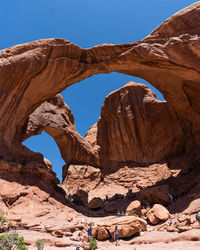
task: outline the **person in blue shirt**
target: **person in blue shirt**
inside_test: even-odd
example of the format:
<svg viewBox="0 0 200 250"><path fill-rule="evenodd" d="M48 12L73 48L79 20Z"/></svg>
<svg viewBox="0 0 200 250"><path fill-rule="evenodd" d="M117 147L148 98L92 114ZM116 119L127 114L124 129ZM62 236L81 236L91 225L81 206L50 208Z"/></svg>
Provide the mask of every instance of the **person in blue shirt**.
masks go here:
<svg viewBox="0 0 200 250"><path fill-rule="evenodd" d="M120 245L118 243L119 237L119 233L117 225L115 227L115 232L114 230L115 236L116 246Z"/></svg>
<svg viewBox="0 0 200 250"><path fill-rule="evenodd" d="M197 212L195 217L196 217L197 222L198 221L200 227L200 219L199 212Z"/></svg>
<svg viewBox="0 0 200 250"><path fill-rule="evenodd" d="M167 222L170 227L172 225L172 221L170 217Z"/></svg>
<svg viewBox="0 0 200 250"><path fill-rule="evenodd" d="M89 242L92 236L92 226L90 224L90 227L88 229L88 240Z"/></svg>

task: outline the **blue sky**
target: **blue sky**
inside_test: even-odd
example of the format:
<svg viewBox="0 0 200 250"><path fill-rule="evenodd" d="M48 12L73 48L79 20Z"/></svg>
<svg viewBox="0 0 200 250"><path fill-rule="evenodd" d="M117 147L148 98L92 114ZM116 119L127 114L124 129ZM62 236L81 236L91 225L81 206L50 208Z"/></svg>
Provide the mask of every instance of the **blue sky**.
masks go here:
<svg viewBox="0 0 200 250"><path fill-rule="evenodd" d="M134 42L142 39L166 19L176 12L189 5L198 1L186 0L145 0L141 1L127 0L44 0L8 0L1 1L0 14L1 32L0 45L0 49L8 48L14 45L44 38L63 38L75 43L83 48L88 48L103 43L113 43L113 44ZM89 78L66 89L62 94L66 102L73 112L77 129L80 134L84 136L88 129L97 121L100 114L101 106L106 96L112 91L119 88L131 80L138 82L144 83L151 87L159 99L163 99L162 95L148 84L144 80L121 74L115 73L97 75ZM60 153L54 140L43 132L41 136L34 136L27 140L24 144L34 151L41 153L52 162L54 171L61 180L63 162Z"/></svg>

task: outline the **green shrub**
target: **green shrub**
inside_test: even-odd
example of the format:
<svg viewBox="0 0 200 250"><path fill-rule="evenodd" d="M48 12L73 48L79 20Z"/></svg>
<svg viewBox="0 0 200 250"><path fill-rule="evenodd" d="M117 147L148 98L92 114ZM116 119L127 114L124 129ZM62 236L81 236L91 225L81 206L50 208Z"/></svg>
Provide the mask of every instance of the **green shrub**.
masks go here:
<svg viewBox="0 0 200 250"><path fill-rule="evenodd" d="M7 227L9 231L10 227L11 229L13 225L12 222L8 222L8 223Z"/></svg>
<svg viewBox="0 0 200 250"><path fill-rule="evenodd" d="M36 244L37 250L43 250L44 246L44 244L43 240L39 239L36 241Z"/></svg>
<svg viewBox="0 0 200 250"><path fill-rule="evenodd" d="M5 221L6 223L6 218L2 215L1 214L0 218L1 226Z"/></svg>
<svg viewBox="0 0 200 250"><path fill-rule="evenodd" d="M0 235L0 249L3 250L10 250L14 249L21 250L26 250L28 249L24 242L24 237L19 237L18 233L12 232L14 233Z"/></svg>
<svg viewBox="0 0 200 250"><path fill-rule="evenodd" d="M90 249L93 250L95 250L97 247L97 240L95 238L91 238L90 242L89 246L90 244Z"/></svg>
<svg viewBox="0 0 200 250"><path fill-rule="evenodd" d="M18 248L17 249L23 250L27 250L28 249L24 242L24 237L22 236L18 238Z"/></svg>

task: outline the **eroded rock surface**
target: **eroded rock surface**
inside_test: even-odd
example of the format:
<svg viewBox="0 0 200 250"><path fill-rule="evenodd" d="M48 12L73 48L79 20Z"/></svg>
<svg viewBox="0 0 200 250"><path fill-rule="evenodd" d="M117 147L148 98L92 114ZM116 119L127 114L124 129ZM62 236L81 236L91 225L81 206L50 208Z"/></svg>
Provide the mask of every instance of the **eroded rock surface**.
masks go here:
<svg viewBox="0 0 200 250"><path fill-rule="evenodd" d="M160 204L167 205L171 202L173 198L170 193L169 186L170 185L161 185L159 186L151 187L144 189L141 190L141 195L142 199L148 201L150 203L158 203ZM171 200L170 197L170 195L171 196Z"/></svg>
<svg viewBox="0 0 200 250"><path fill-rule="evenodd" d="M165 101L158 101L154 93L145 85L132 82L130 82L120 89L113 92L107 96L102 107L100 119L97 124L97 143L100 147L99 151L101 164L104 169L109 165L108 171L116 168L128 162L144 164L151 164L162 160L182 150L183 144L183 132L174 113Z"/></svg>
<svg viewBox="0 0 200 250"><path fill-rule="evenodd" d="M1 89L0 100L1 104L0 111L1 118L0 125L0 140L3 145L7 145L7 152L1 156L8 158L9 152L16 156L15 148L20 148L18 144L22 140L24 132L24 126L30 114L42 103L61 91L68 86L84 79L94 74L103 73L116 72L123 73L143 78L162 92L170 108L175 114L184 133L185 139L192 138L193 143L188 143L186 147L186 152L191 154L195 144L195 157L191 158L193 163L199 161L199 141L196 135L199 131L200 126L199 105L199 96L200 88L199 81L200 77L199 68L199 28L198 24L200 9L200 3L198 2L172 16L157 28L148 36L144 39L136 43L115 45L109 44L101 45L88 49L82 49L75 45L63 39L53 39L41 40L25 44L15 46L11 48L0 51L1 64L0 69L0 85Z"/></svg>
<svg viewBox="0 0 200 250"><path fill-rule="evenodd" d="M88 208L93 209L97 209L102 207L103 205L103 200L102 199L98 197L94 197L93 200L92 198L88 204Z"/></svg>
<svg viewBox="0 0 200 250"><path fill-rule="evenodd" d="M126 215L130 216L131 215L137 216L140 217L141 215L141 202L137 200L136 200L131 203L130 204L127 208L126 211Z"/></svg>
<svg viewBox="0 0 200 250"><path fill-rule="evenodd" d="M110 235L114 240L114 232L116 224L118 226L119 234L119 238L122 238L129 237L139 232L144 231L146 230L147 222L142 219L138 218L134 216L130 216L128 217L124 217L112 219L96 226L93 231L93 237L95 237L100 240L102 240L110 238Z"/></svg>
<svg viewBox="0 0 200 250"><path fill-rule="evenodd" d="M90 191L96 188L100 182L101 180L101 173L100 169L92 167L93 166L83 165L70 165L68 168L65 164L65 166L63 166L63 174L64 172L63 179L63 184L66 188L68 192L73 193L79 188L81 188L85 190Z"/></svg>
<svg viewBox="0 0 200 250"><path fill-rule="evenodd" d="M147 213L146 215L148 219L150 222L151 223L155 225L156 224L161 221L166 221L169 217L169 211L163 206L159 204L155 204Z"/></svg>
<svg viewBox="0 0 200 250"><path fill-rule="evenodd" d="M90 145L83 137L79 135L76 129L74 121L74 117L69 107L65 104L63 99L61 95L57 95L45 102L41 105L29 116L28 123L25 136L24 137L25 139L33 135L40 134L43 130L53 137L59 148L61 153L62 158L64 159L67 165L75 163L90 164L90 165L99 166L98 157Z"/></svg>
<svg viewBox="0 0 200 250"><path fill-rule="evenodd" d="M200 1L172 16L162 24L144 39L136 43L115 45L109 44L101 45L87 49L83 49L63 39L46 39L16 46L0 51L0 139L1 179L0 202L2 210L7 212L8 218L22 228L52 234L54 242L49 243L52 247L75 245L81 241L85 241L87 233L84 229L88 226L83 220L90 220L69 207L74 205L67 202L64 191L57 186L58 181L52 172L49 163L44 167L45 161L41 154L35 154L21 145L27 127L30 114L43 103L54 96L65 88L94 74L116 72L123 73L143 78L157 88L164 95L166 102L158 102L152 93L145 94L143 98L136 94L135 99L147 117L139 117L144 126L141 131L135 126L133 130L138 137L136 141L137 145L132 156L128 150L124 153L124 141L119 142L120 152L117 156L117 149L100 155L104 169L117 171L101 177L103 179L95 188L90 196L96 197L97 190L105 198L105 194L113 195L118 191L122 194L126 194L128 188L132 187L136 197L139 189L165 181L170 180L174 189L174 194L177 199L170 207L170 212L174 212L173 223L178 222L177 226L173 225L179 232L194 228L198 226L193 214L199 210L199 176L198 167L200 159L200 143L199 139L200 123L200 86L199 82L200 78L199 66L200 58L199 48L200 34L199 26L200 16ZM99 229L99 238L103 239L106 232L105 224L112 236L114 231L113 225L117 224L120 228L120 237L126 237L145 229L146 222L138 218L130 221L122 217L106 223L101 223ZM148 119L158 122L149 110L154 111L153 106L159 104L159 108L164 106L159 117L164 116L170 126L168 131L174 126L174 138L170 132L164 139L162 131L158 131L160 136L167 142L166 147L154 141L150 129L155 127L149 126ZM123 116L135 119L137 112L127 102L128 92L119 91L121 104L111 105L112 111L117 107L115 114L116 120L112 126L112 130L116 129L116 135L120 128L130 128L125 121L118 118L117 113L123 111ZM84 141L82 147L84 158L90 161L99 149L95 141L96 127L85 136L88 144ZM142 137L143 133L148 135L157 151L150 153L151 148L144 153L142 149L148 142ZM102 213L113 212L119 203L116 199L105 205ZM199 233L190 235L184 234L170 240L199 240ZM178 220L175 213L185 213L193 218L190 221L191 225L187 226L188 219ZM69 119L62 128L58 126L56 130L61 137L66 137L66 133L63 129L67 123L73 123ZM54 117L49 128L47 123L45 128L55 136ZM169 168L176 165L182 170L182 166L187 166L181 174ZM135 135L127 136L127 130L123 129L127 143ZM77 142L79 138L73 132L68 136ZM70 152L66 158L75 159L74 152ZM119 165L119 158L123 160L122 169L117 169ZM167 161L157 162L167 157ZM81 206L80 211L86 211ZM143 240L148 243L146 236ZM105 185L109 186L105 192ZM91 212L96 216L95 210ZM137 119L136 125L140 124ZM63 242L60 237L64 238Z"/></svg>

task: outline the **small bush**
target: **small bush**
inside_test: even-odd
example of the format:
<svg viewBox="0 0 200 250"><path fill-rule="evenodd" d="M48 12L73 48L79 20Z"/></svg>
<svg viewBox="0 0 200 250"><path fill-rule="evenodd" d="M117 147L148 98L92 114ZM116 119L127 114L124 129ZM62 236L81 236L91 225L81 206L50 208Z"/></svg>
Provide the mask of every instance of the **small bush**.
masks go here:
<svg viewBox="0 0 200 250"><path fill-rule="evenodd" d="M0 249L3 250L10 250L14 249L21 250L26 250L28 249L24 242L24 237L19 237L18 233L12 232L14 233L0 235Z"/></svg>
<svg viewBox="0 0 200 250"><path fill-rule="evenodd" d="M91 238L90 243L89 245L91 250L95 250L97 247L97 240L95 238Z"/></svg>
<svg viewBox="0 0 200 250"><path fill-rule="evenodd" d="M44 244L43 240L39 239L36 241L36 244L37 250L43 250L44 246Z"/></svg>
<svg viewBox="0 0 200 250"><path fill-rule="evenodd" d="M7 229L8 227L8 230L13 227L13 226L12 222L8 222Z"/></svg>
<svg viewBox="0 0 200 250"><path fill-rule="evenodd" d="M2 215L1 214L0 219L1 225L6 222L6 218Z"/></svg>
<svg viewBox="0 0 200 250"><path fill-rule="evenodd" d="M24 242L24 237L22 236L18 238L18 248L17 249L23 250L27 250L28 249Z"/></svg>

